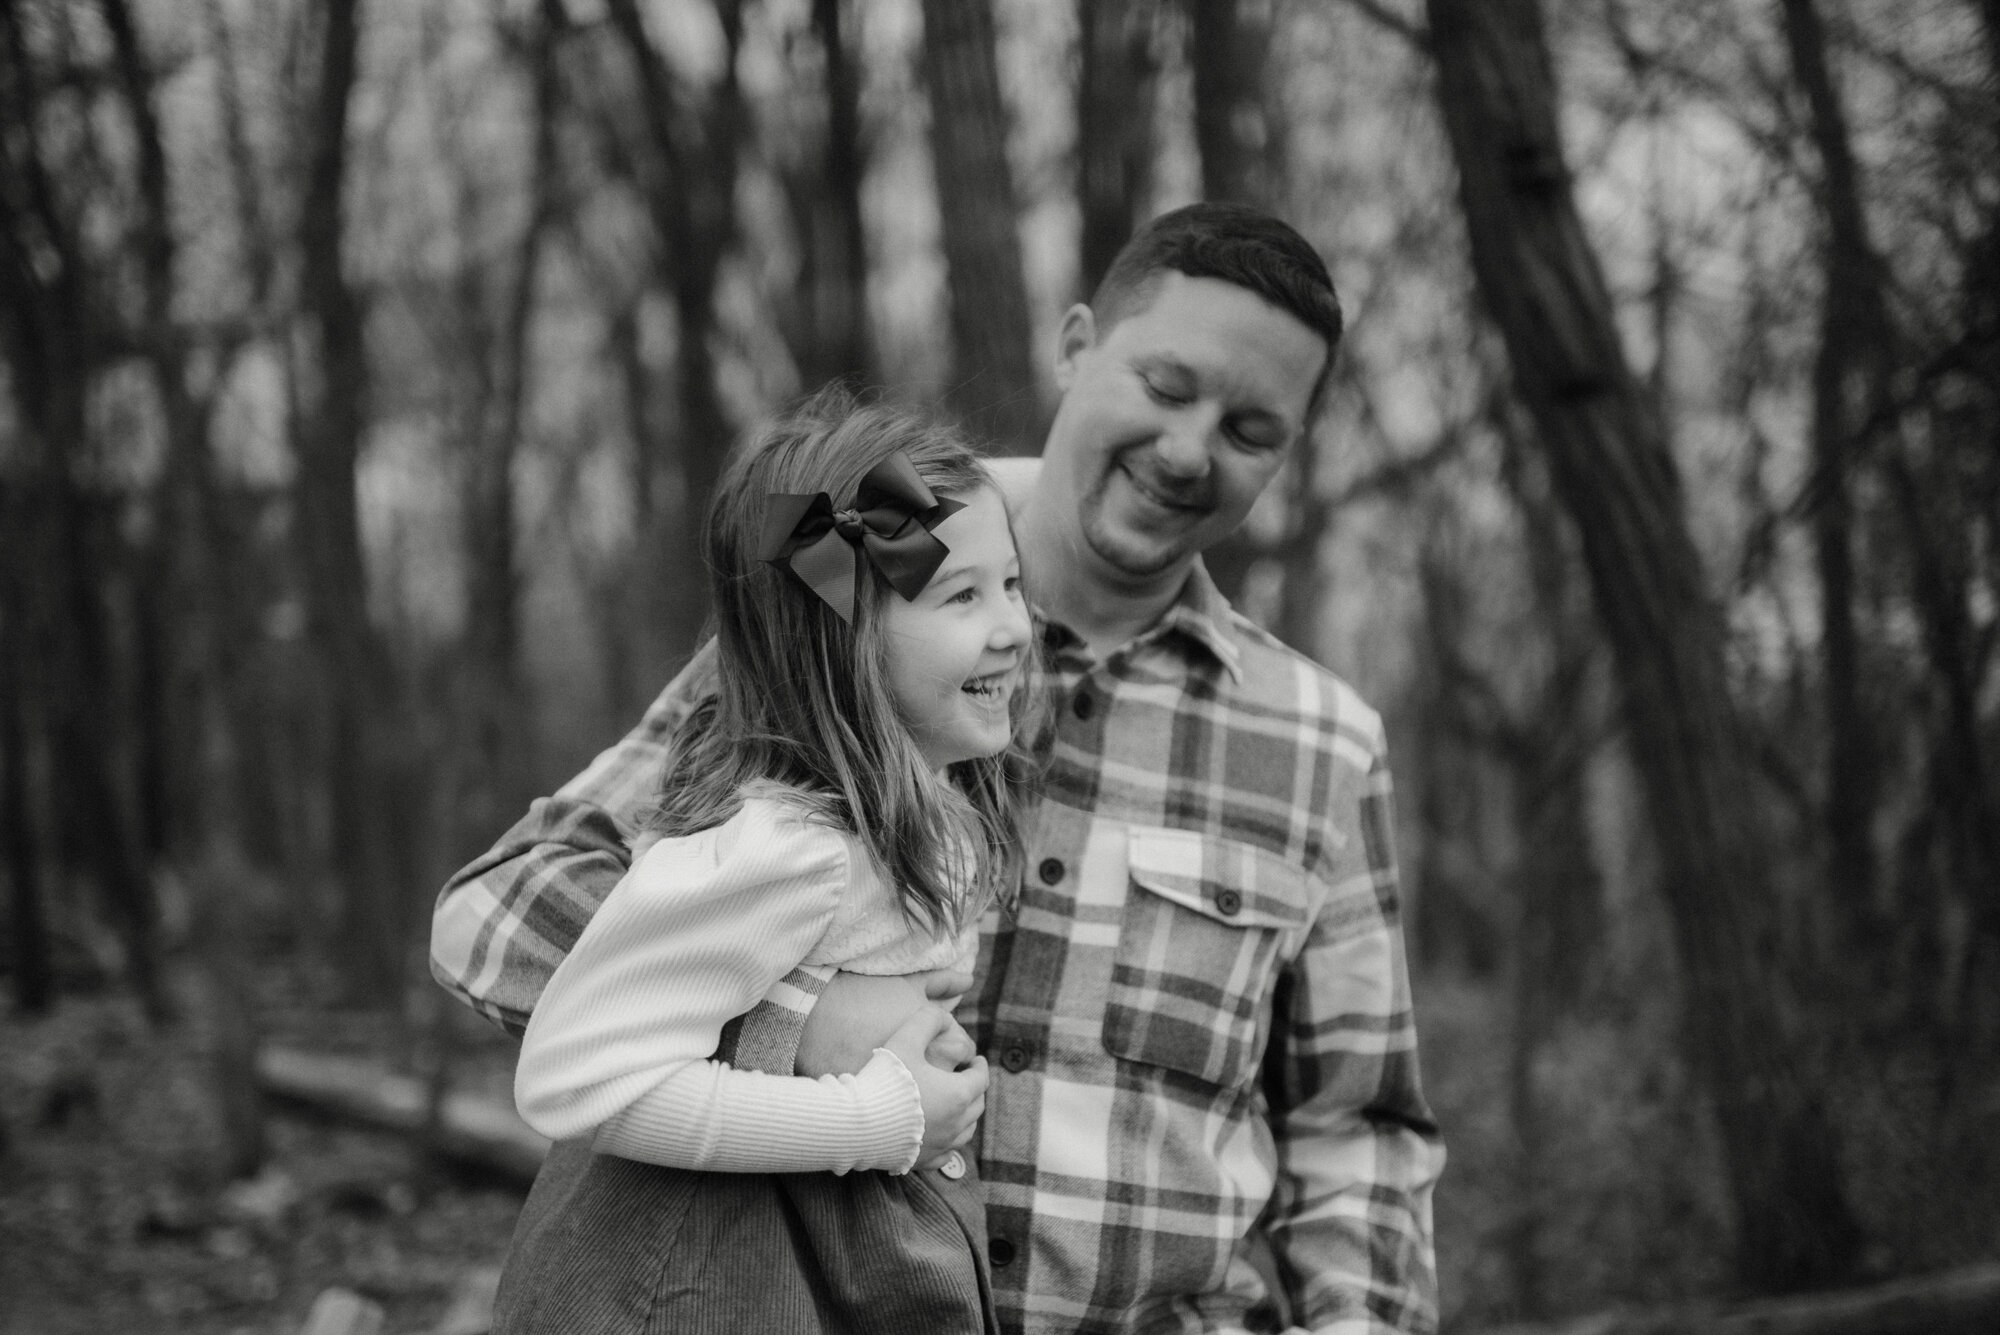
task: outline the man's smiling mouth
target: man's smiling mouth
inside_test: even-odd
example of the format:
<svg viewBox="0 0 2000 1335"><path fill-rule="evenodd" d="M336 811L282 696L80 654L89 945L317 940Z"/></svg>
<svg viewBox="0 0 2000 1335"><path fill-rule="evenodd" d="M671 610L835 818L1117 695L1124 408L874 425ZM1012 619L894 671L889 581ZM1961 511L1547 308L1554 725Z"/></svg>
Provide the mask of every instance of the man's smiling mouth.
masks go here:
<svg viewBox="0 0 2000 1335"><path fill-rule="evenodd" d="M1127 464L1121 463L1119 469L1133 489L1146 499L1162 508L1185 514L1197 514L1205 512L1207 507L1196 501L1180 499L1159 489L1145 480Z"/></svg>

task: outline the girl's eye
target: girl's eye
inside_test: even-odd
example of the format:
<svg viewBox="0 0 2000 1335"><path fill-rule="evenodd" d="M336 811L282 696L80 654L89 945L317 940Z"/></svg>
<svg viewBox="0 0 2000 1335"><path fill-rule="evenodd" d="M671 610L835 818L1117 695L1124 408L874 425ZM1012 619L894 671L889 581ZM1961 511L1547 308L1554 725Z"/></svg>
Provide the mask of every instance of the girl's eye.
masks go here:
<svg viewBox="0 0 2000 1335"><path fill-rule="evenodd" d="M960 590L953 594L947 599L947 603L968 603L973 600L975 593L974 588L968 587Z"/></svg>
<svg viewBox="0 0 2000 1335"><path fill-rule="evenodd" d="M1159 403L1169 406L1181 406L1191 401L1191 396L1176 388L1165 386L1142 374L1141 380L1149 396Z"/></svg>
<svg viewBox="0 0 2000 1335"><path fill-rule="evenodd" d="M1021 581L1019 576L1010 576L1005 581L1004 587L1006 592L1013 594L1020 592Z"/></svg>

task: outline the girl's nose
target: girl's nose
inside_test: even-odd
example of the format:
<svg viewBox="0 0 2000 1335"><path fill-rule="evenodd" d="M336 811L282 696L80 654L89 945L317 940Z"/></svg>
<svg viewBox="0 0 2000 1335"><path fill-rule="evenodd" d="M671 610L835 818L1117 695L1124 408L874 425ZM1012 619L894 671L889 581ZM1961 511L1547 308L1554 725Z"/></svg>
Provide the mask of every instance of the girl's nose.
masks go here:
<svg viewBox="0 0 2000 1335"><path fill-rule="evenodd" d="M1032 632L1032 623L1025 604L1020 598L1008 598L1002 603L989 639L989 646L998 649L1012 649L1026 643Z"/></svg>

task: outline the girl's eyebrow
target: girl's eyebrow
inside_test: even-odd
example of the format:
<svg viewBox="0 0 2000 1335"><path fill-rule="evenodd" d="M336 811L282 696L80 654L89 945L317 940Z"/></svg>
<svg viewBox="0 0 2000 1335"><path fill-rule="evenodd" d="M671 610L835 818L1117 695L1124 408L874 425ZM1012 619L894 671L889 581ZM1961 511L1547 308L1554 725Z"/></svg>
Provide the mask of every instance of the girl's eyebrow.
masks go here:
<svg viewBox="0 0 2000 1335"><path fill-rule="evenodd" d="M968 560L942 566L934 573L930 582L931 586L942 584L956 577L979 574L982 562ZM1010 554L1004 565L1011 569L1019 564L1018 554Z"/></svg>

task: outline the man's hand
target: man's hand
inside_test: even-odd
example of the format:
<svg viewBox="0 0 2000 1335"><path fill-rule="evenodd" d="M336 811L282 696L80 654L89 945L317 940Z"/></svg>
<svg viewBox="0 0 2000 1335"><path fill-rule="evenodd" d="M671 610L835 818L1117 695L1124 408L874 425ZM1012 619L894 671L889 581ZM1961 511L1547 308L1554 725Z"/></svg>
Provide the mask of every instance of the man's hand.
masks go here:
<svg viewBox="0 0 2000 1335"><path fill-rule="evenodd" d="M883 976L836 973L809 1014L798 1047L793 1070L803 1076L858 1073L877 1047L887 1046L889 1039L917 1012L924 1009L950 1010L971 984L970 975L960 970L941 969L919 974ZM973 1059L971 1042L955 1024L932 1047L930 1062L951 1071Z"/></svg>
<svg viewBox="0 0 2000 1335"><path fill-rule="evenodd" d="M924 1134L916 1164L926 1167L971 1140L983 1107L989 1072L984 1057L973 1056L963 1071L937 1065L929 1056L937 1042L955 1032L969 1051L971 1041L945 1011L926 1003L881 1045L900 1059L916 1079L924 1118Z"/></svg>

